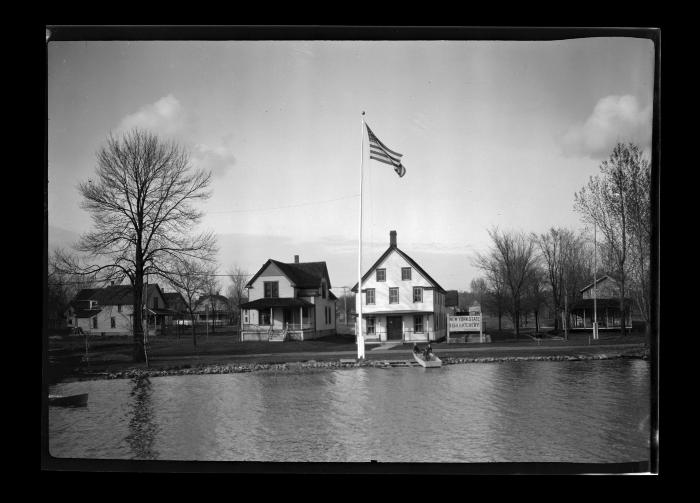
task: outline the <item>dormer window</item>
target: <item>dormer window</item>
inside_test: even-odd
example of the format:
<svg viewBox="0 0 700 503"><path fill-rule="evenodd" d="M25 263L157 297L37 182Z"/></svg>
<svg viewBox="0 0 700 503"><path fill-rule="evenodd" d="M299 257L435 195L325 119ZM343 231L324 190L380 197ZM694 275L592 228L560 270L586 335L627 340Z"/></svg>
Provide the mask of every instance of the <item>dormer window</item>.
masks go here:
<svg viewBox="0 0 700 503"><path fill-rule="evenodd" d="M386 270L387 269L383 268L381 269L377 269L376 272L376 281L381 282L387 281L386 280Z"/></svg>
<svg viewBox="0 0 700 503"><path fill-rule="evenodd" d="M411 268L409 267L403 267L405 268L401 268L402 280L411 280Z"/></svg>

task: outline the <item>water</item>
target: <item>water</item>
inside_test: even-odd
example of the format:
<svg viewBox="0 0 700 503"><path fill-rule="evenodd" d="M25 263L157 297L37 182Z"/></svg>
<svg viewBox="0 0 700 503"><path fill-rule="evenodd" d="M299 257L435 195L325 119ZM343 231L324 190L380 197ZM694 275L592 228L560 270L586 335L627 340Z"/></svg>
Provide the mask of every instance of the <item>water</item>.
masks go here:
<svg viewBox="0 0 700 503"><path fill-rule="evenodd" d="M601 360L574 362L522 362L452 365L437 369L409 368L366 368L296 372L171 376L139 380L110 380L63 383L50 387L53 394L90 393L87 408L49 408L49 450L54 457L121 459L329 462L366 462L372 459L382 462L633 462L649 460L650 363L640 360Z"/></svg>

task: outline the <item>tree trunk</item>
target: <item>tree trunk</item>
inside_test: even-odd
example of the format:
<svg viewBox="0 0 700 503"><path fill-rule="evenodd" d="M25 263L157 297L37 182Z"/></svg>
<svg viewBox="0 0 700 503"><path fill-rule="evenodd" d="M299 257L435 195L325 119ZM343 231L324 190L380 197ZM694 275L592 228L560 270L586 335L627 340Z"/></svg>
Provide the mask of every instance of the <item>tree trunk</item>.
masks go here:
<svg viewBox="0 0 700 503"><path fill-rule="evenodd" d="M197 345L196 332L194 316L191 312L190 316L191 318L192 332L193 340L193 344L196 349Z"/></svg>
<svg viewBox="0 0 700 503"><path fill-rule="evenodd" d="M143 318L143 275L139 275L137 270L134 286L133 323L132 327L134 343L132 356L134 362L141 362L145 361L144 345Z"/></svg>

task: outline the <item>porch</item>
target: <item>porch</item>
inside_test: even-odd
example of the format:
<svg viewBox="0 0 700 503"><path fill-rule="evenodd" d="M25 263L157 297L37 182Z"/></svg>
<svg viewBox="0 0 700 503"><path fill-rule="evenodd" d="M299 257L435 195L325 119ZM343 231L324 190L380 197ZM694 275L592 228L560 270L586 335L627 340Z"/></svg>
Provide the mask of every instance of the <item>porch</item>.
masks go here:
<svg viewBox="0 0 700 503"><path fill-rule="evenodd" d="M389 343L393 342L402 343L435 341L446 335L445 328L436 329L435 316L433 312L419 312L413 311L401 313L377 313L363 314L363 336L366 343Z"/></svg>
<svg viewBox="0 0 700 503"><path fill-rule="evenodd" d="M620 311L620 304L619 299L603 298L605 299L597 299L595 309L599 330L620 330L622 318ZM571 306L569 311L570 317L570 329L592 329L594 320L594 299L582 299ZM631 299L625 299L625 327L632 329L631 304Z"/></svg>
<svg viewBox="0 0 700 503"><path fill-rule="evenodd" d="M302 341L314 337L316 333L312 316L314 304L302 299L292 298L265 298L245 303L240 306L242 311L241 324L241 341L261 341L280 342L293 340Z"/></svg>

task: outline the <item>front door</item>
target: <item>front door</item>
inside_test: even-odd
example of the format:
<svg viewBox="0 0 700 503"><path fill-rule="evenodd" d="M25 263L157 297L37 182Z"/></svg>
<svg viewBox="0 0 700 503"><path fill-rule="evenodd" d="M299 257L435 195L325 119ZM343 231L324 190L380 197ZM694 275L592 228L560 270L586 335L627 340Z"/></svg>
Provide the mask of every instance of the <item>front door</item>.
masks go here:
<svg viewBox="0 0 700 503"><path fill-rule="evenodd" d="M283 312L283 325L286 329L288 323L292 323L291 314L291 313L290 309L284 309Z"/></svg>
<svg viewBox="0 0 700 503"><path fill-rule="evenodd" d="M402 332L402 317L398 316L391 316L387 318L387 340L402 340L403 333Z"/></svg>

